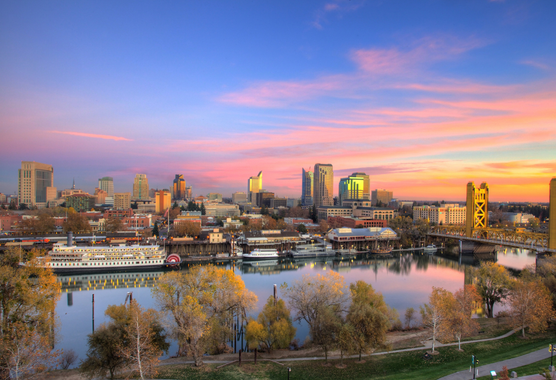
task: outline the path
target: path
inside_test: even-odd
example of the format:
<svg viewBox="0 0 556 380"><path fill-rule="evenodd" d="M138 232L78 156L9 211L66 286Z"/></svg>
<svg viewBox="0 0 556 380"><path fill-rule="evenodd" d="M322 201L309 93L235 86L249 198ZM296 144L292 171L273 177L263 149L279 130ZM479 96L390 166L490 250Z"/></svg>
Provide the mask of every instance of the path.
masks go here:
<svg viewBox="0 0 556 380"><path fill-rule="evenodd" d="M547 348L543 348L543 349L521 356L494 363L484 365L476 368L479 370L479 377L489 375L490 371L494 369L497 373L501 372L504 366L510 369L530 364L541 360L550 358L550 353ZM468 380L472 378L472 373L468 370L464 370L441 378L438 380ZM546 366L547 368L549 364L547 360Z"/></svg>

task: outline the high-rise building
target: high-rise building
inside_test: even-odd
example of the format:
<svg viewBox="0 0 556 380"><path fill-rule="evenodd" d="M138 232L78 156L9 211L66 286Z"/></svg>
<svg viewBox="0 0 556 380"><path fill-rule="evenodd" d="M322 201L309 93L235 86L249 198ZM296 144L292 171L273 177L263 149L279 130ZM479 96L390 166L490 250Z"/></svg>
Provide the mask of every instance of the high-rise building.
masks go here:
<svg viewBox="0 0 556 380"><path fill-rule="evenodd" d="M304 206L313 206L313 172L309 170L306 171L303 167L302 172L302 187L301 204Z"/></svg>
<svg viewBox="0 0 556 380"><path fill-rule="evenodd" d="M127 192L123 192L125 193L115 193L114 196L114 207L112 207L116 210L126 210L131 208L131 193Z"/></svg>
<svg viewBox="0 0 556 380"><path fill-rule="evenodd" d="M174 199L177 200L182 200L186 198L186 182L182 175L180 174L176 174L173 183L172 191Z"/></svg>
<svg viewBox="0 0 556 380"><path fill-rule="evenodd" d="M333 166L330 164L315 164L313 178L314 182L313 191L313 202L316 207L325 206L334 206L333 193Z"/></svg>
<svg viewBox="0 0 556 380"><path fill-rule="evenodd" d="M187 199L191 199L193 198L192 195L192 186L187 186L186 189L186 194L185 198Z"/></svg>
<svg viewBox="0 0 556 380"><path fill-rule="evenodd" d="M47 187L53 187L53 167L50 165L40 163L32 161L22 161L21 165L21 169L18 170L18 203L21 204L23 203L29 206L45 207L48 200L47 197Z"/></svg>
<svg viewBox="0 0 556 380"><path fill-rule="evenodd" d="M355 173L347 177L341 179L339 183L339 204L342 205L342 202L347 199L365 199L363 195L364 193L365 179L363 176L359 176Z"/></svg>
<svg viewBox="0 0 556 380"><path fill-rule="evenodd" d="M257 176L250 177L248 181L248 200L253 203L256 201L256 196L255 194L259 193L262 189L262 172L261 170Z"/></svg>
<svg viewBox="0 0 556 380"><path fill-rule="evenodd" d="M388 203L392 200L393 196L393 192L383 189L377 189L373 191L372 190L371 204L375 207L379 201L382 205L388 205Z"/></svg>
<svg viewBox="0 0 556 380"><path fill-rule="evenodd" d="M351 177L359 177L363 178L364 182L363 183L363 190L362 199L371 199L370 188L370 180L369 175L366 174L361 172L356 172L351 175Z"/></svg>
<svg viewBox="0 0 556 380"><path fill-rule="evenodd" d="M171 195L169 191L164 190L160 190L155 193L155 212L158 213L163 213L172 206L171 201Z"/></svg>
<svg viewBox="0 0 556 380"><path fill-rule="evenodd" d="M268 192L264 190L261 191L255 194L255 201L257 206L260 207L264 206L268 208L270 205L271 199L275 199L275 194L272 192Z"/></svg>
<svg viewBox="0 0 556 380"><path fill-rule="evenodd" d="M133 199L149 199L149 189L148 182L146 174L136 174L134 181L133 188Z"/></svg>
<svg viewBox="0 0 556 380"><path fill-rule="evenodd" d="M105 191L109 197L113 197L114 195L114 189L113 178L111 177L104 177L99 179L99 184L98 188Z"/></svg>

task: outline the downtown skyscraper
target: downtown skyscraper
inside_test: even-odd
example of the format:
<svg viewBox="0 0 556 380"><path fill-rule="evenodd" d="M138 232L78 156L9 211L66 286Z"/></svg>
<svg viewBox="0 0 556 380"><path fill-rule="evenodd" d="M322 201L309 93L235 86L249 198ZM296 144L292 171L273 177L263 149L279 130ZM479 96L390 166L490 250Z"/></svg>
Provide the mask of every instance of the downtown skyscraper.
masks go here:
<svg viewBox="0 0 556 380"><path fill-rule="evenodd" d="M108 197L114 197L114 188L113 177L103 177L98 180L99 184L98 188L106 192Z"/></svg>
<svg viewBox="0 0 556 380"><path fill-rule="evenodd" d="M257 176L250 177L248 180L248 201L252 203L256 202L256 194L260 192L262 189L262 172L261 170Z"/></svg>
<svg viewBox="0 0 556 380"><path fill-rule="evenodd" d="M345 178L342 178L339 183L339 204L341 205L343 200L350 199L370 199L369 189L370 187L369 176L364 173L356 172Z"/></svg>
<svg viewBox="0 0 556 380"><path fill-rule="evenodd" d="M303 167L302 172L302 187L301 202L302 206L313 206L313 172L309 170L306 171Z"/></svg>
<svg viewBox="0 0 556 380"><path fill-rule="evenodd" d="M316 207L325 206L334 206L333 191L333 183L334 179L333 166L330 164L315 164L314 168L313 179L314 177L313 198L314 204Z"/></svg>
<svg viewBox="0 0 556 380"><path fill-rule="evenodd" d="M48 201L56 198L56 188L53 187L53 168L51 165L30 161L21 161L21 169L18 170L18 204L25 204L30 207L32 206L36 206L40 208L45 207Z"/></svg>
<svg viewBox="0 0 556 380"><path fill-rule="evenodd" d="M186 182L182 175L180 174L176 174L173 183L172 190L173 198L176 200L182 200L186 198Z"/></svg>

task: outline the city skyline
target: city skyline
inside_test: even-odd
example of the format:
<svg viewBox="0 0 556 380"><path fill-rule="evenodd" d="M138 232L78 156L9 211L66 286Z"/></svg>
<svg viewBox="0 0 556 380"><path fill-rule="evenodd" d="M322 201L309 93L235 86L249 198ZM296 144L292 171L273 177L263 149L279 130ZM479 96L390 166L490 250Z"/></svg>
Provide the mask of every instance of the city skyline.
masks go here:
<svg viewBox="0 0 556 380"><path fill-rule="evenodd" d="M227 196L245 189L245 180L262 169L265 174L264 188L281 196L301 198L300 169L325 161L334 165L334 197L340 179L361 171L370 176L370 189L389 189L400 199L465 201L465 184L489 182L491 200L548 202L548 182L556 173L556 30L552 26L556 3L523 1L414 2L401 0L392 2L348 1L220 4L216 7L196 2L157 4L142 1L117 3L84 1L77 3L12 2L4 4L0 25L0 48L4 53L0 68L0 123L2 130L0 192L10 194L18 190L17 170L23 161L43 162L54 167L54 188L70 188L74 176L78 187L91 193L102 176L114 177L114 192L130 192L136 173L147 174L150 188L168 189L176 173L181 173L197 195L217 192Z"/></svg>

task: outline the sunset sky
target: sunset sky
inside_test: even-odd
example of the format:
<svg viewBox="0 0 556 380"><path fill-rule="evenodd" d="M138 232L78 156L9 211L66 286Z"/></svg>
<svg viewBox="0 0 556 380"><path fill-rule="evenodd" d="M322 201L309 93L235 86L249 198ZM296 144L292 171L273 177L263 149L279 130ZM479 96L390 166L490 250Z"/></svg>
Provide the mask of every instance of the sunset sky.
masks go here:
<svg viewBox="0 0 556 380"><path fill-rule="evenodd" d="M368 173L372 188L389 188L397 199L464 200L466 182L489 182L492 201L548 201L548 183L556 173L556 0L264 1L59 1L0 1L0 193L17 191L17 171L23 159L52 164L57 189L69 188L74 177L77 187L93 193L99 177L114 176L116 191L131 191L135 173L147 174L151 188L169 188L175 174L181 173L195 194L245 192L248 178L263 170L263 187L279 196L301 197L301 168L312 168L316 162L334 165L336 194L338 179L359 170Z"/></svg>

